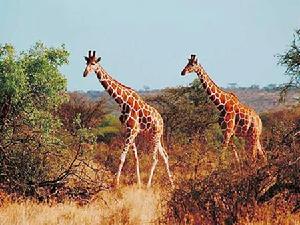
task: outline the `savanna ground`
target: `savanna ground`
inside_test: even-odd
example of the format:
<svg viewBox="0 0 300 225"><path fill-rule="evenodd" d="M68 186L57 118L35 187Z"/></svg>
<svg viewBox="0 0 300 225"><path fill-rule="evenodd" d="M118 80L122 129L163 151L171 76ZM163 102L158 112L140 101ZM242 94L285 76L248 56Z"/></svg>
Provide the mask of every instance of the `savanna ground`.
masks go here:
<svg viewBox="0 0 300 225"><path fill-rule="evenodd" d="M129 153L122 178L122 185L118 188L113 187L114 173L117 168L120 150L117 150L121 138L114 137L110 145L99 143L92 147L88 146L91 162L83 168L74 168L82 177L74 177L70 174L61 188L55 193L48 190L37 190L35 195L24 197L24 194L11 193L7 194L3 191L1 197L0 224L166 224L300 224L300 184L299 179L300 157L299 139L293 136L300 117L300 107L261 115L265 125L263 141L269 160L267 165L248 165L246 154L240 146L240 155L244 160L243 165L237 165L230 150L222 153L215 147L208 148L206 144L201 143L198 138L183 144L172 144L173 148L168 148L171 166L176 184L176 189L172 191L161 159L158 164L154 179L153 187L149 189L136 187L135 166L133 154ZM140 153L141 159L142 179L146 182L152 158L150 153L145 150ZM213 133L205 136L213 138Z"/></svg>
<svg viewBox="0 0 300 225"><path fill-rule="evenodd" d="M169 160L176 188L172 190L161 158L155 171L152 188L148 189L144 186L140 189L136 187L135 161L132 152L128 153L121 177L121 187L114 187L114 181L118 166L121 149L124 145L124 132L113 107L105 96L93 101L81 93L66 93L66 80L59 71L59 67L68 62L68 53L63 46L58 48L48 48L38 42L31 50L17 55L12 45L1 46L0 57L0 166L0 224L179 224L300 224L300 108L298 104L260 113L263 123L262 144L269 160L265 165L260 159L256 162L251 161L251 153L245 151L245 142L241 139L234 139L242 163L235 162L231 149L221 150L222 134L217 122L218 116L214 106L208 100L197 79L187 87L166 88L153 95L144 96L147 102L157 108L162 115L165 123L164 144L169 155ZM152 161L152 149L146 137L139 137L137 142L142 180L146 184Z"/></svg>

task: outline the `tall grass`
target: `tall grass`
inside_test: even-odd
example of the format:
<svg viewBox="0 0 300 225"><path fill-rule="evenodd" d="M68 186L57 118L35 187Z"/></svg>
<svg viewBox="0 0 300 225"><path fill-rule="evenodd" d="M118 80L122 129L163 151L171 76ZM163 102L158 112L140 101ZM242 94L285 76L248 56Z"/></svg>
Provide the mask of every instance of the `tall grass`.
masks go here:
<svg viewBox="0 0 300 225"><path fill-rule="evenodd" d="M17 202L5 202L0 209L0 225L87 225L126 224L131 225L154 224L174 224L174 222L166 218L167 209L164 204L167 198L167 192L162 192L159 188L153 189L139 189L133 185L128 187L124 187L118 190L104 192L89 203L85 205L79 205L74 202L54 203L38 203L30 200ZM261 206L256 208L256 221L251 218L244 217L238 224L249 225L296 225L300 224L300 214L291 214L289 213L275 216L275 211L274 204ZM180 222L175 222L182 224L204 224L197 221L196 215L188 215Z"/></svg>
<svg viewBox="0 0 300 225"><path fill-rule="evenodd" d="M69 202L54 204L38 203L31 201L12 202L4 204L0 209L0 225L66 225L74 225L121 224L158 224L161 217L164 212L162 201L162 193L157 189L139 189L134 186L129 187L125 187L118 190L105 192L98 196L91 202L85 205L81 206L73 202Z"/></svg>

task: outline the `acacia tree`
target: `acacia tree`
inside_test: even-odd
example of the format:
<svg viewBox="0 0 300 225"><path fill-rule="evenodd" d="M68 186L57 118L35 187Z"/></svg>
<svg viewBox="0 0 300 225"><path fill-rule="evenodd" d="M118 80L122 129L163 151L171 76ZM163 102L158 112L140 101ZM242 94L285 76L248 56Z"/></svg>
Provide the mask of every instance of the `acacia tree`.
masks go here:
<svg viewBox="0 0 300 225"><path fill-rule="evenodd" d="M289 89L295 87L299 87L300 83L300 29L299 29L295 31L294 38L290 47L284 54L277 56L280 58L279 59L278 63L286 68L285 74L289 76L289 82L283 86L281 93L281 100L284 100L284 98L286 94Z"/></svg>
<svg viewBox="0 0 300 225"><path fill-rule="evenodd" d="M56 134L61 122L52 114L66 99L66 80L59 70L60 67L68 63L68 58L69 54L64 46L57 48L47 48L43 43L37 43L28 51L24 51L18 54L11 44L0 45L0 153L0 183L5 184L15 191L27 192L29 186L50 178L48 173L50 168L46 161L49 157L49 152L54 151L59 151L58 146L62 146L62 143Z"/></svg>

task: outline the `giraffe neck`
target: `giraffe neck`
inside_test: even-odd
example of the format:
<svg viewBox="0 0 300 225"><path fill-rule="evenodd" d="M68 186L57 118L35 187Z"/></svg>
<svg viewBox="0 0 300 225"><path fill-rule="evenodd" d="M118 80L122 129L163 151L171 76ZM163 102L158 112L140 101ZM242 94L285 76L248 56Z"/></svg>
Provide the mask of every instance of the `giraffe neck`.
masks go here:
<svg viewBox="0 0 300 225"><path fill-rule="evenodd" d="M132 90L132 89L122 84L114 79L100 66L99 67L96 71L95 71L98 79L104 88L108 93L108 94L114 98L114 99L120 106L128 101L128 96Z"/></svg>
<svg viewBox="0 0 300 225"><path fill-rule="evenodd" d="M212 80L204 69L201 65L198 65L195 71L197 74L199 78L201 83L207 94L211 100L217 107L221 112L223 110L223 106L226 102L228 99L227 100L228 93L224 91L216 85L214 81Z"/></svg>

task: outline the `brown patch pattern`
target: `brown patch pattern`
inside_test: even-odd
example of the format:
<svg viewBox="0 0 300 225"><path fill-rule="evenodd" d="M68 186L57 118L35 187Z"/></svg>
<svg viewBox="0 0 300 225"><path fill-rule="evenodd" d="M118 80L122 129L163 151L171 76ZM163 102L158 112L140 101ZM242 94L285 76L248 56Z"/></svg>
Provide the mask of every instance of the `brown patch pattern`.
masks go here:
<svg viewBox="0 0 300 225"><path fill-rule="evenodd" d="M182 75L189 73L195 72L198 76L202 85L208 96L215 105L220 112L219 123L223 131L224 136L223 145L226 149L231 139L232 136L235 135L245 138L252 151L254 159L256 157L256 153L258 150L259 155L266 159L260 143L260 137L262 130L262 126L260 118L254 110L243 104L239 100L237 96L233 93L224 91L215 84L211 79L204 69L198 62L195 55L192 55L188 63L182 71Z"/></svg>

